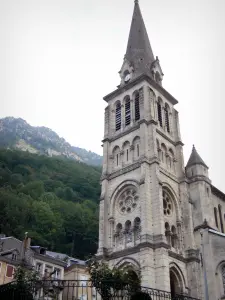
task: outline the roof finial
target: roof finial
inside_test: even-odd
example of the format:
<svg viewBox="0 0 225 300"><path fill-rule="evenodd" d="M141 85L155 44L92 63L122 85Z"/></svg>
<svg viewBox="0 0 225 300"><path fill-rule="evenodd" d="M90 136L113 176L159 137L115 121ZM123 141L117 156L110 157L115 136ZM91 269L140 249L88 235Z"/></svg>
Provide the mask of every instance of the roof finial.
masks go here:
<svg viewBox="0 0 225 300"><path fill-rule="evenodd" d="M134 0L135 4L139 4L139 0L135 0L135 2Z"/></svg>

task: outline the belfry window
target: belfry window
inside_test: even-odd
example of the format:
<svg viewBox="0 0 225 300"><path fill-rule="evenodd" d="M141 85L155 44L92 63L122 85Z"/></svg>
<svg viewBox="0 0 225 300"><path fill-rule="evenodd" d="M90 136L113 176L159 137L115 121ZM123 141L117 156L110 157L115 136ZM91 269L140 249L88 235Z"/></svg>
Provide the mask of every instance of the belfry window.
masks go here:
<svg viewBox="0 0 225 300"><path fill-rule="evenodd" d="M221 232L224 233L224 229L222 216L222 212L221 205L218 206L219 216L220 220Z"/></svg>
<svg viewBox="0 0 225 300"><path fill-rule="evenodd" d="M135 121L138 121L140 118L140 97L139 93L136 93L135 96Z"/></svg>
<svg viewBox="0 0 225 300"><path fill-rule="evenodd" d="M216 227L218 228L218 222L217 209L218 208L214 207L214 215Z"/></svg>
<svg viewBox="0 0 225 300"><path fill-rule="evenodd" d="M157 104L158 114L158 120L160 124L161 128L162 126L162 112L161 103L158 102Z"/></svg>
<svg viewBox="0 0 225 300"><path fill-rule="evenodd" d="M116 131L117 131L121 129L121 104L119 103L117 103L116 108L116 121L115 119L116 125Z"/></svg>
<svg viewBox="0 0 225 300"><path fill-rule="evenodd" d="M125 103L125 126L126 126L130 125L131 121L131 111L130 107L131 109L130 105L131 107L130 103L130 99L127 99Z"/></svg>
<svg viewBox="0 0 225 300"><path fill-rule="evenodd" d="M169 117L168 107L166 107L165 110L165 123L167 132L170 133L170 130Z"/></svg>

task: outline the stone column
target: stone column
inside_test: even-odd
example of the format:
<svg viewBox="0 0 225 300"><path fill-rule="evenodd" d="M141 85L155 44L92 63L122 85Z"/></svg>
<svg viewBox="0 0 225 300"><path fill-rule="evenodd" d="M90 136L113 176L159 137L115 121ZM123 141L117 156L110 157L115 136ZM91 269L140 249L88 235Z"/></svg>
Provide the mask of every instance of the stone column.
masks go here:
<svg viewBox="0 0 225 300"><path fill-rule="evenodd" d="M110 218L109 219L110 230L109 235L109 247L112 248L113 248L113 244L114 234L113 236L114 230L114 218L112 217Z"/></svg>

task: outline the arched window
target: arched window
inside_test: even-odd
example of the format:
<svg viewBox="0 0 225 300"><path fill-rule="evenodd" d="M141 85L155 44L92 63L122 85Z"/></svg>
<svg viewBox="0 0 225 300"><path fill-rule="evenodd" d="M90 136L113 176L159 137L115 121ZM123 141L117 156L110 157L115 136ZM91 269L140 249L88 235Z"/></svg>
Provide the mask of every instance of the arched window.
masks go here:
<svg viewBox="0 0 225 300"><path fill-rule="evenodd" d="M124 154L123 161L124 163L128 163L129 162L131 157L130 156L130 144L127 140L123 145L123 150Z"/></svg>
<svg viewBox="0 0 225 300"><path fill-rule="evenodd" d="M157 150L158 155L158 159L161 160L160 153L161 152L160 145L158 140L156 140Z"/></svg>
<svg viewBox="0 0 225 300"><path fill-rule="evenodd" d="M168 153L169 155L169 165L170 169L174 170L174 154L172 149L169 149Z"/></svg>
<svg viewBox="0 0 225 300"><path fill-rule="evenodd" d="M134 160L138 159L140 155L140 137L138 136L136 136L133 141L132 144L134 151L134 157L133 155Z"/></svg>
<svg viewBox="0 0 225 300"><path fill-rule="evenodd" d="M116 125L116 131L120 130L121 128L121 105L119 101L116 106L116 117L115 115L116 119L115 118Z"/></svg>
<svg viewBox="0 0 225 300"><path fill-rule="evenodd" d="M214 212L215 222L217 229L219 227L218 224L218 220L217 209L218 208L214 207Z"/></svg>
<svg viewBox="0 0 225 300"><path fill-rule="evenodd" d="M139 144L137 144L137 157L141 156L140 155L139 148Z"/></svg>
<svg viewBox="0 0 225 300"><path fill-rule="evenodd" d="M127 98L125 102L125 126L126 126L130 125L131 121L131 111L130 98Z"/></svg>
<svg viewBox="0 0 225 300"><path fill-rule="evenodd" d="M141 225L141 221L139 217L137 217L136 219L135 217L134 224L134 239L136 242L139 238L140 240Z"/></svg>
<svg viewBox="0 0 225 300"><path fill-rule="evenodd" d="M222 209L220 203L218 207L219 212L220 224L221 228L221 232L224 233L224 229L222 215Z"/></svg>
<svg viewBox="0 0 225 300"><path fill-rule="evenodd" d="M171 244L173 248L176 248L177 244L176 241L177 243L177 237L176 230L175 226L172 226L171 231L172 235L171 236Z"/></svg>
<svg viewBox="0 0 225 300"><path fill-rule="evenodd" d="M171 242L171 238L170 240L171 237L171 234L170 227L168 222L166 222L165 225L165 234L167 241L167 242L170 246Z"/></svg>
<svg viewBox="0 0 225 300"><path fill-rule="evenodd" d="M157 71L155 75L155 81L159 84L161 84L161 80L159 72Z"/></svg>
<svg viewBox="0 0 225 300"><path fill-rule="evenodd" d="M138 92L135 94L135 121L138 121L140 118L140 96Z"/></svg>
<svg viewBox="0 0 225 300"><path fill-rule="evenodd" d="M162 143L161 148L161 158L162 162L166 164L166 157L167 149L164 143L163 145Z"/></svg>
<svg viewBox="0 0 225 300"><path fill-rule="evenodd" d="M122 232L122 224L120 223L118 223L116 227L116 233L119 234Z"/></svg>
<svg viewBox="0 0 225 300"><path fill-rule="evenodd" d="M172 214L172 210L173 208L171 198L168 192L164 190L163 191L163 205L164 215L167 216L171 216Z"/></svg>
<svg viewBox="0 0 225 300"><path fill-rule="evenodd" d="M131 225L131 221L127 220L125 224L125 228L126 240L127 243L132 242L132 238Z"/></svg>
<svg viewBox="0 0 225 300"><path fill-rule="evenodd" d="M166 104L165 111L165 123L167 132L170 133L170 129L169 116L169 112L168 107Z"/></svg>
<svg viewBox="0 0 225 300"><path fill-rule="evenodd" d="M117 168L120 164L120 149L117 145L116 148L115 146L113 150L113 154L114 164L113 162L114 168Z"/></svg>
<svg viewBox="0 0 225 300"><path fill-rule="evenodd" d="M162 109L161 104L158 100L157 104L158 116L158 120L160 124L161 128L162 126Z"/></svg>
<svg viewBox="0 0 225 300"><path fill-rule="evenodd" d="M222 279L224 292L225 294L225 264L222 268Z"/></svg>

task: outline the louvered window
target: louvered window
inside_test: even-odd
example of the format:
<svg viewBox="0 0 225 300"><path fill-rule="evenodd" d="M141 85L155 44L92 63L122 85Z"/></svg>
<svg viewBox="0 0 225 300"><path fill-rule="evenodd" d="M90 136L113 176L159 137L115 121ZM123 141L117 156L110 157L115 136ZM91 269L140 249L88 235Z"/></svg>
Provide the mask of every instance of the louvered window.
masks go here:
<svg viewBox="0 0 225 300"><path fill-rule="evenodd" d="M161 105L158 101L157 105L158 111L158 121L159 121L161 128L162 126L162 112Z"/></svg>
<svg viewBox="0 0 225 300"><path fill-rule="evenodd" d="M136 93L135 98L135 121L141 120L140 119L140 100L139 100L140 98L139 93Z"/></svg>
<svg viewBox="0 0 225 300"><path fill-rule="evenodd" d="M166 129L168 133L170 133L170 129L169 118L169 114L167 106L165 109L165 119Z"/></svg>
<svg viewBox="0 0 225 300"><path fill-rule="evenodd" d="M130 125L131 119L131 114L130 105L130 101L131 100L127 99L125 105L125 124L126 126Z"/></svg>
<svg viewBox="0 0 225 300"><path fill-rule="evenodd" d="M121 128L121 105L119 102L116 106L116 121L115 119L116 123L116 131L120 130Z"/></svg>

